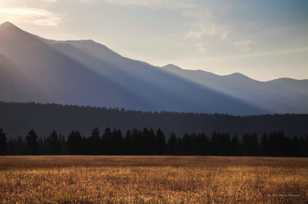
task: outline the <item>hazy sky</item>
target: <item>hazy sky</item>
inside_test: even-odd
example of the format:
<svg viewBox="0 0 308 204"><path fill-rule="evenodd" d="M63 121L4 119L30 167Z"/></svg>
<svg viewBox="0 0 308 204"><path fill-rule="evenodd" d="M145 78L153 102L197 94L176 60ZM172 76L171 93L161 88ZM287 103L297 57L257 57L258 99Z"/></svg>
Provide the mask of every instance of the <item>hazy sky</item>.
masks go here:
<svg viewBox="0 0 308 204"><path fill-rule="evenodd" d="M55 39L93 39L106 45L119 53L129 57L143 60L156 65L163 65L172 63L188 69L202 69L220 74L227 74L235 72L240 72L261 80L266 80L281 77L308 78L308 0L184 0L0 0L0 22L10 21L27 30L45 37Z"/></svg>

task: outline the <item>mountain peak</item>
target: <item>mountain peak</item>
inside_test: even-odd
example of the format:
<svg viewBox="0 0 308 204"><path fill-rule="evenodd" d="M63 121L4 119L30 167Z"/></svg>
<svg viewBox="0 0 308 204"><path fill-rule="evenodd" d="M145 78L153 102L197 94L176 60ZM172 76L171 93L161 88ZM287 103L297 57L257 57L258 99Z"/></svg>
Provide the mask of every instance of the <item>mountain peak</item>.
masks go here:
<svg viewBox="0 0 308 204"><path fill-rule="evenodd" d="M249 80L258 81L256 80L251 78L241 73L237 72L234 73L226 75L223 75L223 77L227 78L240 79L245 80Z"/></svg>
<svg viewBox="0 0 308 204"><path fill-rule="evenodd" d="M235 72L233 73L225 76L236 77L243 77L241 78L246 77L244 74L237 72Z"/></svg>
<svg viewBox="0 0 308 204"><path fill-rule="evenodd" d="M164 66L163 67L163 68L173 70L182 70L182 68L176 65L172 64L168 64Z"/></svg>
<svg viewBox="0 0 308 204"><path fill-rule="evenodd" d="M2 27L8 28L13 27L18 27L9 21L7 21L3 23L0 25Z"/></svg>
<svg viewBox="0 0 308 204"><path fill-rule="evenodd" d="M14 24L8 21L6 22L5 22L0 25L0 29L3 30L22 30L19 28Z"/></svg>

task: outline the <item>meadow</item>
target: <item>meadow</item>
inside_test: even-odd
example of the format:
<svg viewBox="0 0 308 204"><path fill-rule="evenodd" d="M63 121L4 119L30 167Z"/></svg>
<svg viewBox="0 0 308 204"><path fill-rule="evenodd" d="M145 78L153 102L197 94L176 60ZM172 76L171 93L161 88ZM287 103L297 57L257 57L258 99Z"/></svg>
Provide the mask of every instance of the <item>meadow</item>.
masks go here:
<svg viewBox="0 0 308 204"><path fill-rule="evenodd" d="M156 203L166 204L189 203L290 203L300 204L308 202L308 158L239 157L225 157L159 156L25 156L2 156L0 160L0 204L29 203L33 204L40 203L80 204L105 203L135 204Z"/></svg>

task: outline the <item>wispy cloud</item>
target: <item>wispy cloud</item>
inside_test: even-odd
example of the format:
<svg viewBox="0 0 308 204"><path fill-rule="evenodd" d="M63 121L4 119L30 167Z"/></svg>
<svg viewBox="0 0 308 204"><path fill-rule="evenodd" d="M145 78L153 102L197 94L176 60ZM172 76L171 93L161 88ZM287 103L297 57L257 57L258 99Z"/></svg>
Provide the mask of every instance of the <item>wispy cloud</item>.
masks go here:
<svg viewBox="0 0 308 204"><path fill-rule="evenodd" d="M252 40L242 40L240 41L234 41L233 44L236 48L237 47L240 51L245 52L250 52L254 50L256 46L256 42Z"/></svg>
<svg viewBox="0 0 308 204"><path fill-rule="evenodd" d="M218 41L222 41L218 44L222 44L222 42L227 40L230 32L230 29L223 25L215 21L215 16L206 8L200 4L200 2L193 0L181 0L183 1L175 0L100 0L106 3L121 6L129 6L140 7L150 9L161 9L176 10L178 14L187 19L185 25L188 31L184 35L185 39L192 42L193 44L199 51L204 52L214 38L216 42ZM100 2L97 0L79 0L85 2Z"/></svg>
<svg viewBox="0 0 308 204"><path fill-rule="evenodd" d="M229 50L232 45L232 40L230 37L230 33L232 33L232 29L224 24L218 22L213 14L209 11L204 8L199 8L191 10L186 10L182 11L182 15L187 18L190 19L188 27L188 31L184 34L184 38L202 53L206 53L208 55L214 50ZM224 49L227 47L229 49Z"/></svg>
<svg viewBox="0 0 308 204"><path fill-rule="evenodd" d="M11 21L20 23L24 23L37 25L42 26L57 26L61 21L61 17L47 10L36 8L30 8L24 7L20 8L16 7L18 8L0 8L0 20L3 21ZM47 0L50 1L52 0Z"/></svg>
<svg viewBox="0 0 308 204"><path fill-rule="evenodd" d="M196 25L192 25L192 26L191 30L187 32L186 37L186 38L191 39L201 40L206 37L216 37L222 40L224 40L228 37L229 31L224 27L220 25L216 24L212 22L202 23L201 22Z"/></svg>

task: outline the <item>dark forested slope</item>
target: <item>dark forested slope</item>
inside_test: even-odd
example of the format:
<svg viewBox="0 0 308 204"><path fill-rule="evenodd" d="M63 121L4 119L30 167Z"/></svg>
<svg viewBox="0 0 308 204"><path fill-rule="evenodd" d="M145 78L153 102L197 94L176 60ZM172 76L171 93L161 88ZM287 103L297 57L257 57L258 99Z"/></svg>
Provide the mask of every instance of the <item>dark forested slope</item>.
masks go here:
<svg viewBox="0 0 308 204"><path fill-rule="evenodd" d="M211 133L215 131L241 134L246 133L256 133L261 134L273 131L284 131L287 136L300 136L308 134L308 115L291 114L285 115L242 116L234 116L218 114L173 113L171 112L143 112L101 108L73 106L67 106L51 104L17 103L6 103L0 102L0 128L2 128L7 132L9 137L13 137L25 135L30 129L34 128L41 136L48 135L53 129L65 134L73 130L78 130L86 134L90 132L94 128L117 128L124 130L135 128L141 129L144 128L151 128L156 129L160 128L167 133L175 132L179 136L185 133L198 132Z"/></svg>

